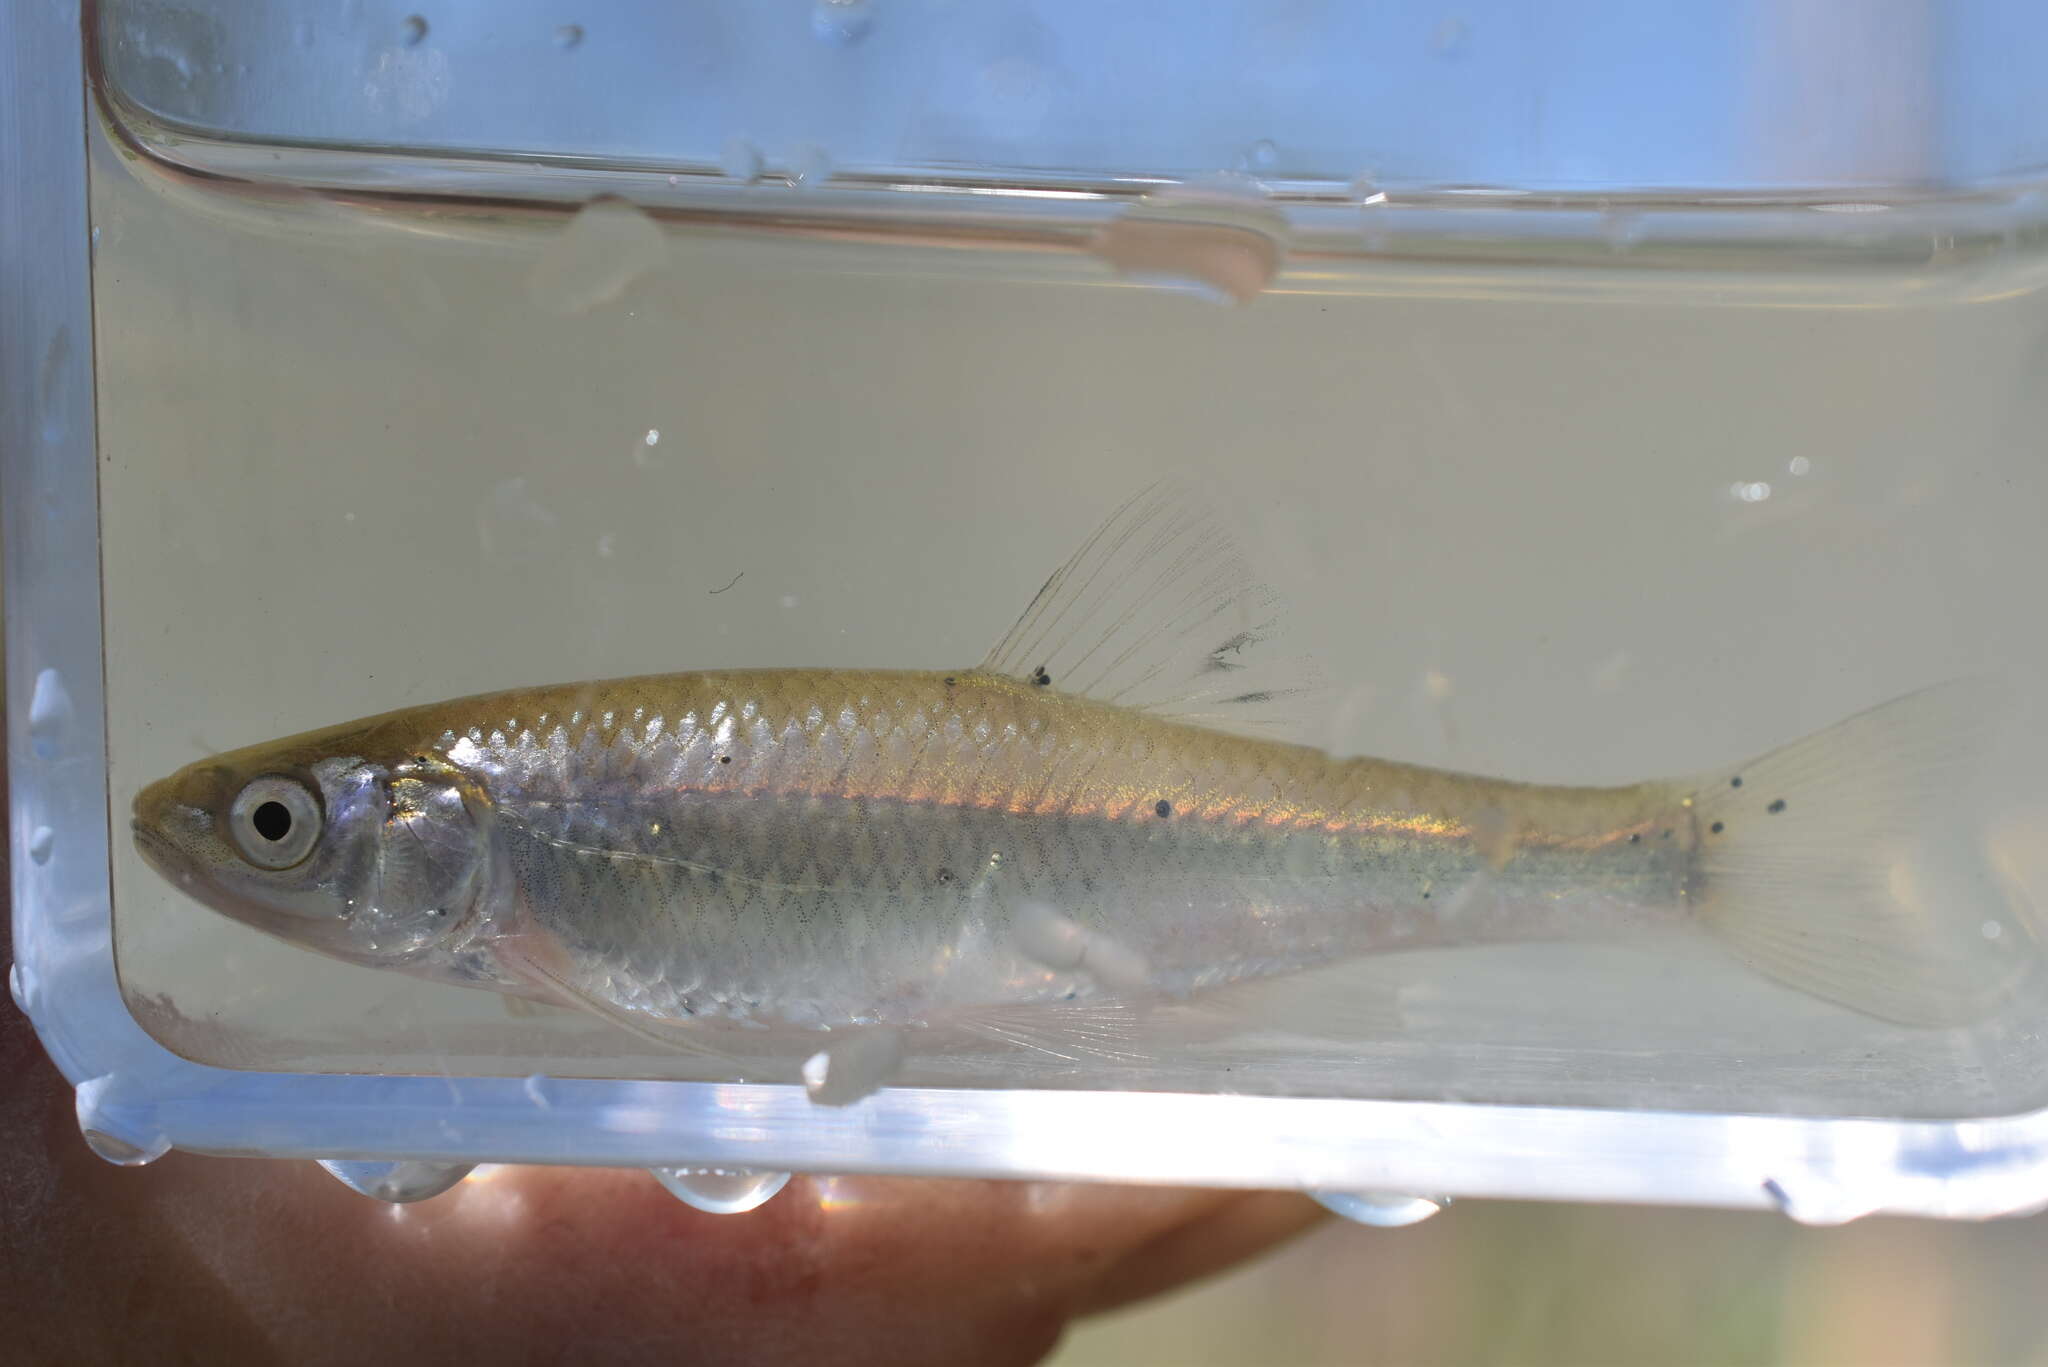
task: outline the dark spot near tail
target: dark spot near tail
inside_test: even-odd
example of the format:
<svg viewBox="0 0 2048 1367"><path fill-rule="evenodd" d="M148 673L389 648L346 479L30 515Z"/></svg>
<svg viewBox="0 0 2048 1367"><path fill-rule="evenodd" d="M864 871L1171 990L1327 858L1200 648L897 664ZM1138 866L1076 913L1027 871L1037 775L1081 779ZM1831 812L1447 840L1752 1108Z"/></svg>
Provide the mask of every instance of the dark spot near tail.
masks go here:
<svg viewBox="0 0 2048 1367"><path fill-rule="evenodd" d="M1640 843L1641 836L1638 831L1637 833L1631 833L1629 837L1629 844L1635 844Z"/></svg>
<svg viewBox="0 0 2048 1367"><path fill-rule="evenodd" d="M956 685L957 681L956 677L952 676L946 676L943 681L948 688Z"/></svg>
<svg viewBox="0 0 2048 1367"><path fill-rule="evenodd" d="M1669 839L1672 834L1672 830L1667 828L1660 833L1660 838Z"/></svg>
<svg viewBox="0 0 2048 1367"><path fill-rule="evenodd" d="M1767 806L1767 811L1772 814L1777 814L1783 812L1786 808L1787 804L1785 800L1781 798L1773 801Z"/></svg>
<svg viewBox="0 0 2048 1367"><path fill-rule="evenodd" d="M1033 686L1044 687L1049 686L1053 680L1042 664L1032 672L1029 681Z"/></svg>
<svg viewBox="0 0 2048 1367"><path fill-rule="evenodd" d="M1274 695L1269 691L1255 691L1238 695L1225 701L1230 704L1242 704L1253 705L1271 702Z"/></svg>
<svg viewBox="0 0 2048 1367"><path fill-rule="evenodd" d="M1421 893L1422 900L1430 900L1432 894L1430 891L1426 890Z"/></svg>
<svg viewBox="0 0 2048 1367"><path fill-rule="evenodd" d="M726 765L731 763L731 756L727 755L722 755L718 757L718 762L722 765Z"/></svg>
<svg viewBox="0 0 2048 1367"><path fill-rule="evenodd" d="M954 879L955 874L949 869L941 868L935 873L936 881L942 884L950 884Z"/></svg>
<svg viewBox="0 0 2048 1367"><path fill-rule="evenodd" d="M447 914L445 909L439 908L434 909L430 909L429 914L435 918L443 917Z"/></svg>
<svg viewBox="0 0 2048 1367"><path fill-rule="evenodd" d="M1724 823L1720 821L1714 821L1709 828L1711 834L1719 834L1723 832L1724 828Z"/></svg>
<svg viewBox="0 0 2048 1367"><path fill-rule="evenodd" d="M1730 785L1733 788L1740 788L1744 784L1742 779L1739 775L1731 778Z"/></svg>
<svg viewBox="0 0 2048 1367"><path fill-rule="evenodd" d="M1162 799L1155 804L1155 812L1158 817L1164 819L1170 817L1172 813L1172 806L1168 800Z"/></svg>

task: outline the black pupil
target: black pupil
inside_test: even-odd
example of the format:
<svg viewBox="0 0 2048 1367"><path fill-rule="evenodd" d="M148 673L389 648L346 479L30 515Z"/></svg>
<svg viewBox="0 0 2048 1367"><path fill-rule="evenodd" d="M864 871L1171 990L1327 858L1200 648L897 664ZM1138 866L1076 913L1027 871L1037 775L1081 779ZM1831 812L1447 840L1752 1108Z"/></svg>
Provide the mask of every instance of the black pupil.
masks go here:
<svg viewBox="0 0 2048 1367"><path fill-rule="evenodd" d="M290 832L292 827L292 816L284 805L275 801L267 801L256 807L250 818L255 831L267 841L275 842L283 840Z"/></svg>

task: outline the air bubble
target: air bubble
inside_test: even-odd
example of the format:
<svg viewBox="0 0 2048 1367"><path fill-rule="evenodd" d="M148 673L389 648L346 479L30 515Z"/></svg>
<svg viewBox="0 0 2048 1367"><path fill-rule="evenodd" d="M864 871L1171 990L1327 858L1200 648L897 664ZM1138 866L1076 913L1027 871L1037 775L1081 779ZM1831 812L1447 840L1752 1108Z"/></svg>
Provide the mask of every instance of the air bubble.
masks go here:
<svg viewBox="0 0 2048 1367"><path fill-rule="evenodd" d="M29 717L29 732L33 753L40 758L51 759L59 752L64 732L73 719L74 709L60 674L53 668L45 668L37 675L32 694Z"/></svg>
<svg viewBox="0 0 2048 1367"><path fill-rule="evenodd" d="M395 1162L321 1159L318 1165L350 1189L377 1200L395 1204L417 1202L442 1194L464 1178L475 1165L400 1161Z"/></svg>
<svg viewBox="0 0 2048 1367"><path fill-rule="evenodd" d="M32 860L38 865L47 864L53 851L54 841L54 831L48 825L38 825L29 838L28 851Z"/></svg>
<svg viewBox="0 0 2048 1367"><path fill-rule="evenodd" d="M1449 1198L1428 1198L1391 1193L1365 1192L1314 1191L1309 1193L1318 1203L1346 1219L1377 1227L1400 1227L1419 1223L1439 1213L1449 1202Z"/></svg>
<svg viewBox="0 0 2048 1367"><path fill-rule="evenodd" d="M1760 481L1736 482L1731 488L1731 493L1738 501L1753 504L1768 500L1772 493L1772 487L1769 483Z"/></svg>
<svg viewBox="0 0 2048 1367"><path fill-rule="evenodd" d="M429 31L428 21L422 15L414 14L406 17L401 23L401 37L406 46L411 47L419 45L426 37Z"/></svg>
<svg viewBox="0 0 2048 1367"><path fill-rule="evenodd" d="M727 140L722 150L720 166L725 175L743 183L752 183L759 180L764 171L764 159L759 149L751 142L741 137Z"/></svg>
<svg viewBox="0 0 2048 1367"><path fill-rule="evenodd" d="M792 1174L786 1172L763 1172L746 1167L686 1166L650 1168L651 1172L671 1194L696 1209L710 1214L736 1214L754 1210L769 1201L786 1186Z"/></svg>
<svg viewBox="0 0 2048 1367"><path fill-rule="evenodd" d="M874 5L872 0L817 0L812 12L812 29L815 36L822 41L837 46L852 46L865 37L872 27L874 19Z"/></svg>
<svg viewBox="0 0 2048 1367"><path fill-rule="evenodd" d="M555 42L558 47L566 51L576 49L584 39L584 29L578 24L564 24L555 30Z"/></svg>

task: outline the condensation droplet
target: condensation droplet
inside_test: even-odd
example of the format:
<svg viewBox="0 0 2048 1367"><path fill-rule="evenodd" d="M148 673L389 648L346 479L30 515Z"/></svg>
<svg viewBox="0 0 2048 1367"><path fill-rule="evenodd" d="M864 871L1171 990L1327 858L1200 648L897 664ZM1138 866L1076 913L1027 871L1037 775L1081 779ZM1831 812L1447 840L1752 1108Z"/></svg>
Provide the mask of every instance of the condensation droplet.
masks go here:
<svg viewBox="0 0 2048 1367"><path fill-rule="evenodd" d="M401 24L401 38L407 47L417 46L425 39L429 31L428 21L418 13L406 17Z"/></svg>
<svg viewBox="0 0 2048 1367"><path fill-rule="evenodd" d="M1752 504L1766 501L1772 495L1772 488L1769 483L1761 481L1740 481L1731 486L1731 493L1738 501Z"/></svg>
<svg viewBox="0 0 2048 1367"><path fill-rule="evenodd" d="M760 179L764 169L764 160L761 152L753 143L743 138L732 138L723 145L720 164L721 169L726 176L745 183L752 183Z"/></svg>
<svg viewBox="0 0 2048 1367"><path fill-rule="evenodd" d="M1418 1223L1439 1213L1449 1202L1447 1198L1428 1198L1391 1193L1318 1191L1310 1193L1315 1200L1334 1213L1356 1222L1378 1227L1400 1227Z"/></svg>
<svg viewBox="0 0 2048 1367"><path fill-rule="evenodd" d="M113 1075L102 1075L79 1083L75 1092L76 1117L82 1134L89 1148L102 1159L118 1166L138 1166L152 1162L170 1150L169 1138L159 1130L136 1123L133 1117L116 1113L118 1109L108 1103L114 1083Z"/></svg>
<svg viewBox="0 0 2048 1367"><path fill-rule="evenodd" d="M1831 1183L1810 1177L1794 1182L1769 1179L1762 1184L1764 1192L1780 1211L1798 1223L1817 1226L1828 1226L1844 1224L1871 1214L1879 1203Z"/></svg>
<svg viewBox="0 0 2048 1367"><path fill-rule="evenodd" d="M522 1090L529 1101L538 1109L552 1109L553 1103L549 1079L545 1075L535 1074L527 1077L524 1081Z"/></svg>
<svg viewBox="0 0 2048 1367"><path fill-rule="evenodd" d="M615 551L615 535L610 532L604 532L598 537L596 545L596 552L599 557L607 559L613 558Z"/></svg>
<svg viewBox="0 0 2048 1367"><path fill-rule="evenodd" d="M600 198L584 206L544 249L527 278L528 293L538 307L555 314L577 314L619 299L636 280L666 264L667 243L658 224L635 205L615 198Z"/></svg>
<svg viewBox="0 0 2048 1367"><path fill-rule="evenodd" d="M1262 139L1250 145L1244 156L1244 164L1249 169L1257 170L1271 168L1278 161L1278 147L1271 139Z"/></svg>
<svg viewBox="0 0 2048 1367"><path fill-rule="evenodd" d="M799 598L793 594L786 594L781 596L780 600L780 606L785 609L793 609L798 606Z"/></svg>
<svg viewBox="0 0 2048 1367"><path fill-rule="evenodd" d="M829 156L823 148L815 145L808 145L799 149L792 161L790 173L790 182L794 187L817 188L828 182L832 174L832 164Z"/></svg>
<svg viewBox="0 0 2048 1367"><path fill-rule="evenodd" d="M33 861L39 865L48 863L54 848L54 831L48 825L39 825L33 830L28 843L28 851Z"/></svg>
<svg viewBox="0 0 2048 1367"><path fill-rule="evenodd" d="M764 1172L746 1168L691 1165L687 1166L651 1168L651 1172L672 1195L698 1210L714 1214L736 1214L753 1210L769 1201L786 1186L792 1175L786 1172Z"/></svg>
<svg viewBox="0 0 2048 1367"><path fill-rule="evenodd" d="M29 717L29 732L33 754L44 759L54 758L60 750L64 732L74 718L73 705L59 673L55 668L46 668L38 673L32 693Z"/></svg>
<svg viewBox="0 0 2048 1367"><path fill-rule="evenodd" d="M1802 477L1808 475L1811 470L1811 460L1804 456L1794 456L1788 463L1788 473L1796 477Z"/></svg>
<svg viewBox="0 0 2048 1367"><path fill-rule="evenodd" d="M10 994L17 1007L26 1014L31 1013L36 983L33 971L20 961L16 961L10 968L9 975Z"/></svg>
<svg viewBox="0 0 2048 1367"><path fill-rule="evenodd" d="M1643 215L1637 212L1621 210L1611 210L1601 214L1602 236L1611 250L1618 252L1627 251L1639 244L1644 238L1647 228Z"/></svg>
<svg viewBox="0 0 2048 1367"><path fill-rule="evenodd" d="M474 1165L407 1161L369 1161L322 1159L318 1165L344 1185L364 1196L395 1204L417 1202L442 1194L468 1175Z"/></svg>
<svg viewBox="0 0 2048 1367"><path fill-rule="evenodd" d="M566 51L576 49L584 39L584 29L579 24L566 24L558 27L555 32L555 41L558 47Z"/></svg>
<svg viewBox="0 0 2048 1367"><path fill-rule="evenodd" d="M1980 933L1986 941L1995 941L2001 938L2003 934L2003 927L2001 923L1995 920L1985 920L1980 927Z"/></svg>
<svg viewBox="0 0 2048 1367"><path fill-rule="evenodd" d="M851 46L865 37L872 27L874 19L874 5L872 0L817 0L812 12L812 31L818 39L836 46Z"/></svg>
<svg viewBox="0 0 2048 1367"><path fill-rule="evenodd" d="M1452 58L1462 55L1469 41L1470 27L1463 18L1452 16L1444 19L1436 27L1432 35L1430 45L1432 53L1440 58Z"/></svg>
<svg viewBox="0 0 2048 1367"><path fill-rule="evenodd" d="M1093 253L1127 280L1189 293L1214 303L1250 303L1272 283L1284 257L1284 224L1263 202L1254 185L1238 177L1223 177L1156 195L1099 231L1092 244Z"/></svg>

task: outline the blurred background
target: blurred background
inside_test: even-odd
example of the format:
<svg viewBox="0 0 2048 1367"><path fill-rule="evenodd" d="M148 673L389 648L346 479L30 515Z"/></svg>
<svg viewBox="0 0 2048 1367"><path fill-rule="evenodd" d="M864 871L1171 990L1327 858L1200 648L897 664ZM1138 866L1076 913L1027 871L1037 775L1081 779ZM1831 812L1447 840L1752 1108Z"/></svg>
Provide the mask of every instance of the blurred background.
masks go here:
<svg viewBox="0 0 2048 1367"><path fill-rule="evenodd" d="M2048 1217L1969 1225L1876 1218L1837 1228L1806 1228L1773 1216L1729 1212L1475 1202L1454 1205L1424 1224L1396 1230L1363 1229L1332 1221L1276 1253L1208 1284L1075 1327L1052 1361L1059 1367L1246 1367L1250 1364L1405 1365L1777 1364L1876 1367L2048 1363L2048 1319L2040 1271L2048 1248Z"/></svg>

